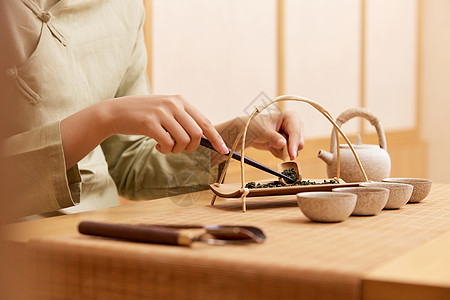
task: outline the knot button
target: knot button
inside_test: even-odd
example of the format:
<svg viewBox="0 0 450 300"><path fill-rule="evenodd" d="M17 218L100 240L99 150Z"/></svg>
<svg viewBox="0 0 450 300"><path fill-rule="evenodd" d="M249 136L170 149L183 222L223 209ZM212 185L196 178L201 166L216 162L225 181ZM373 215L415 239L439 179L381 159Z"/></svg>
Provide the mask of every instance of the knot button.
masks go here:
<svg viewBox="0 0 450 300"><path fill-rule="evenodd" d="M41 12L43 13L39 14L38 18L43 22L47 23L51 19L52 15L50 12Z"/></svg>
<svg viewBox="0 0 450 300"><path fill-rule="evenodd" d="M6 71L6 75L9 77L14 79L15 78L18 76L18 71L16 67L11 67L13 68L8 68Z"/></svg>

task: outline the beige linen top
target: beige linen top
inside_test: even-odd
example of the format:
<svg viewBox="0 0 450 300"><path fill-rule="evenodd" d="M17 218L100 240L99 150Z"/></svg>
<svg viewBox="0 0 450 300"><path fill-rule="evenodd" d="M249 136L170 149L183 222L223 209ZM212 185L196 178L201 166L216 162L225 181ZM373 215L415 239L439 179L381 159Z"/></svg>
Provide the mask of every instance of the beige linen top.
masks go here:
<svg viewBox="0 0 450 300"><path fill-rule="evenodd" d="M133 199L141 198L150 199L191 191L198 188L204 189L211 179L210 150L199 148L194 154L163 155L155 149L156 142L148 137L116 135L106 140L73 168L66 171L60 133L60 120L90 105L109 98L138 94L149 94L149 87L146 75L146 54L143 36L144 9L142 0L61 0L16 0L9 3L13 39L11 57L11 65L7 73L20 92L17 98L11 99L10 108L14 118L4 150L13 163L16 176L11 180L18 195L16 204L20 214L25 215L61 210L65 214L118 205L118 193Z"/></svg>

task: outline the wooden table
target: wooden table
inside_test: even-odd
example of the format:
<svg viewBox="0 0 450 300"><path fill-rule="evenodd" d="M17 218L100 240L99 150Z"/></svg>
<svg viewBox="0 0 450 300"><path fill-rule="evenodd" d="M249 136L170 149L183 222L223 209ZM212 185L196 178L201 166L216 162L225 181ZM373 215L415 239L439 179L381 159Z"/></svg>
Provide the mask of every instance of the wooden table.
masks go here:
<svg viewBox="0 0 450 300"><path fill-rule="evenodd" d="M302 299L345 299L350 297L364 299L450 299L450 185L435 184L430 194L421 204L410 204L400 210L383 212L375 217L352 217L344 222L335 224L323 224L308 222L297 208L294 196L270 197L249 200L247 214L241 214L239 200L228 200L218 199L216 208L207 207L213 193L209 191L143 202L89 212L12 224L7 227L8 240L12 242L16 253L33 265L30 289L42 290L36 299L49 299L48 292L35 284L36 278L40 278L39 270L48 275L63 271L54 265L48 267L44 264L46 251L60 250L58 260L64 263L61 253L74 251L79 247L86 250L75 254L84 258L75 265L81 269L80 264L94 272L106 271L89 267L90 251L96 255L92 262L99 268L104 268L100 249L111 249L115 260L125 259L118 265L114 265L114 260L108 262L108 268L125 268L123 264L148 263L152 259L159 264L158 255L167 263L163 267L159 266L162 276L179 274L171 278L180 290L176 292L170 291L170 284L153 274L147 274L144 270L133 272L133 281L126 277L119 277L112 289L120 285L132 284L141 277L150 276L154 282L145 283L146 291L139 290L140 295L152 296L160 298L177 296L182 299L212 297L220 299L236 298L236 293L244 299L254 298L250 290L263 287L266 291L257 295L263 298L275 295L272 291L279 289L280 299L298 295L281 292L295 286L295 276L306 274L304 280L311 282L303 288ZM221 248L204 245L194 245L193 249L170 246L141 244L80 236L77 232L77 225L82 220L89 220L113 222L139 222L143 220L162 222L213 222L223 223L234 218L262 228L268 235L267 245L255 245L248 248ZM304 260L291 256L292 265L278 257L269 257L260 263L257 258L264 258L264 246L275 255L285 247L288 254L288 244L283 244L277 233L288 234L295 233L291 240L299 244L299 255L310 255L312 259ZM242 277L242 282L247 282L248 287L241 287L234 281L218 283L211 291L197 282L200 280L208 281L215 274L224 278ZM72 295L74 300L81 297L77 289L96 290L95 276L90 282L78 281ZM339 240L327 243L326 236L346 237L355 244L354 248ZM53 283L48 280L44 283L51 288L55 299L64 282ZM177 268L177 258L184 255L185 269L192 268L189 274L184 274ZM123 292L133 290L142 286L121 287L118 299L133 299ZM340 277L344 284L355 284L349 294L336 292L340 289ZM188 280L193 277L198 279L190 283L201 294L196 294L182 283L183 275ZM243 261L248 263L243 270L235 270L235 262L244 257ZM405 224L411 224L404 237L394 228L404 228ZM85 299L106 296L94 293L82 295ZM275 272L260 272L271 268L285 270L285 274ZM360 245L349 234L354 235L363 234ZM384 250L400 250L389 253L374 253L373 249ZM168 283L169 290L160 291L157 287ZM29 274L29 265L23 265L21 271ZM391 227L404 241L390 234ZM264 287L250 286L255 282L263 283ZM383 242L377 235L394 241ZM190 208L179 207L180 204L192 204ZM218 270L208 270L208 265L216 266ZM277 281L286 274L288 281ZM121 258L119 253L128 253L127 258ZM305 241L295 241L298 234ZM320 266L320 261L326 262L328 267ZM314 263L314 251L319 252ZM364 258L373 256L373 263L369 260ZM322 246L321 252L313 246ZM343 252L341 262L338 253ZM47 262L53 262L51 254ZM351 266L352 261L360 266ZM201 295L204 287L207 294ZM169 273L167 266L173 267ZM66 272L77 273L72 269Z"/></svg>

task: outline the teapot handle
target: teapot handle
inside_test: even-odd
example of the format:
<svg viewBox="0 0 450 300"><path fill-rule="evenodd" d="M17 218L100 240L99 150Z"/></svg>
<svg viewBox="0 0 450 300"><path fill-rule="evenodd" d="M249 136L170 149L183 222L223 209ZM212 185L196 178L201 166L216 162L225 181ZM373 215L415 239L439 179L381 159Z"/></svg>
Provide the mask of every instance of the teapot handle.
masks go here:
<svg viewBox="0 0 450 300"><path fill-rule="evenodd" d="M339 127L346 122L351 119L358 116L362 117L368 120L376 129L380 148L387 150L386 140L384 130L377 116L376 116L368 110L364 108L352 108L345 111L336 119L336 123ZM336 140L335 131L333 128L330 143L330 151L335 153L336 147Z"/></svg>

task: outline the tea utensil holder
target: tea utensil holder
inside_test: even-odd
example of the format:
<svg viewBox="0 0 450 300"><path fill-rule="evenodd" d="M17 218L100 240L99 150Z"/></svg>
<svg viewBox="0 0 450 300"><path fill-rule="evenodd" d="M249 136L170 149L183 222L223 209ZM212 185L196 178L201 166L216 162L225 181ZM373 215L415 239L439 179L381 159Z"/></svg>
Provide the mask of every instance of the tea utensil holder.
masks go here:
<svg viewBox="0 0 450 300"><path fill-rule="evenodd" d="M241 157L240 164L241 186L240 191L241 193L242 211L246 213L246 197L249 193L249 189L246 187L244 165L245 142L248 129L250 122L260 113L273 104L284 101L293 101L304 102L312 106L324 116L334 127L336 140L336 144L339 145L339 136L337 132L343 137L350 148L353 154L366 182L370 181L369 180L358 156L349 139L336 123L330 113L321 105L314 101L304 97L293 95L281 95L268 102L256 107L248 119L244 127L240 132L234 142L231 150L235 152L240 140L241 142ZM228 156L220 176L218 182L213 185L218 186L223 184L225 176L231 160L231 156ZM337 147L337 174L336 178L339 182L340 170L340 154L339 147ZM214 195L211 201L211 205L214 205L217 195Z"/></svg>

